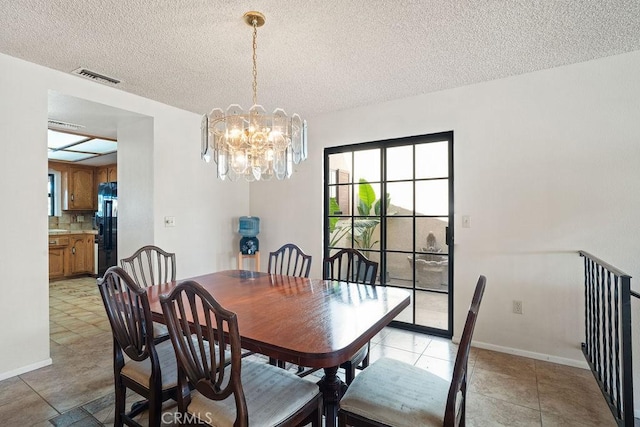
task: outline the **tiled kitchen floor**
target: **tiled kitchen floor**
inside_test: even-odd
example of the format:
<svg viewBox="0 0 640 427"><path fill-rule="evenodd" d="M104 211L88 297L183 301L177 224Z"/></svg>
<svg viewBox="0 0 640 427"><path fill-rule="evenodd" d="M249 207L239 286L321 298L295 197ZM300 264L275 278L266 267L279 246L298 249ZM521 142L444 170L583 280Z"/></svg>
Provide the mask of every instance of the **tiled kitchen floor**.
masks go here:
<svg viewBox="0 0 640 427"><path fill-rule="evenodd" d="M94 279L85 278L50 283L50 312L52 365L0 382L0 424L4 426L90 426L113 425L113 394L112 345L110 329ZM590 372L586 370L474 348L471 354L467 414L467 424L472 426L615 426L614 421ZM386 327L371 343L371 360L384 356L402 360L444 375L451 374L456 347L446 340ZM165 406L168 413L175 411L175 404L170 403ZM130 396L130 402L134 402L137 396ZM145 413L140 422L145 425Z"/></svg>

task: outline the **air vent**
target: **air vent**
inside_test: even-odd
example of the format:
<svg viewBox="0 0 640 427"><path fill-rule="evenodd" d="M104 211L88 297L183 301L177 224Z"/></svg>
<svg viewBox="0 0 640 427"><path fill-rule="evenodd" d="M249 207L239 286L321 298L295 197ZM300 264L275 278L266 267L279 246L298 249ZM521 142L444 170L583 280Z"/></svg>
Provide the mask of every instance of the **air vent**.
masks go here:
<svg viewBox="0 0 640 427"><path fill-rule="evenodd" d="M60 121L52 119L48 119L48 127L53 128L59 129L78 130L85 127L85 126L77 124Z"/></svg>
<svg viewBox="0 0 640 427"><path fill-rule="evenodd" d="M73 74L76 74L88 79L90 79L102 83L112 85L118 85L121 81L117 79L110 77L104 75L87 69L82 67L72 71Z"/></svg>

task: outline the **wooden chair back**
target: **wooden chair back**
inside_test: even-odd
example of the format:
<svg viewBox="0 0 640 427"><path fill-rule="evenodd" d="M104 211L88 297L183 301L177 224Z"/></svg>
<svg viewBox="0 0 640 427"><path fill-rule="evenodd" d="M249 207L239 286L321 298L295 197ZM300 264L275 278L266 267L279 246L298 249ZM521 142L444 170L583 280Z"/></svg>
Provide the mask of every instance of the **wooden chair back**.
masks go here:
<svg viewBox="0 0 640 427"><path fill-rule="evenodd" d="M248 413L240 376L241 368L241 344L236 314L223 308L210 293L195 281L187 281L177 285L169 294L160 297L161 305L178 363L178 386L181 391L178 396L180 409L184 411L190 399L188 383L193 384L198 392L213 400L223 400L233 394L236 405L236 420L233 426L246 426L248 422ZM230 369L224 369L229 362L226 358L225 349L230 351Z"/></svg>
<svg viewBox="0 0 640 427"><path fill-rule="evenodd" d="M323 264L323 278L326 280L339 280L365 284L374 285L376 281L378 268L378 263L374 261L369 260L366 256L356 249L350 248L346 248L340 250L333 255L324 259Z"/></svg>
<svg viewBox="0 0 640 427"><path fill-rule="evenodd" d="M176 275L176 262L175 253L169 253L156 246L150 245L146 245L139 249L131 256L120 261L121 265L140 287L145 287L175 281Z"/></svg>
<svg viewBox="0 0 640 427"><path fill-rule="evenodd" d="M312 256L306 254L295 244L288 243L279 248L277 251L271 252L270 251L268 265L268 273L275 274L308 278L309 276L312 259Z"/></svg>
<svg viewBox="0 0 640 427"><path fill-rule="evenodd" d="M478 279L471 304L468 313L456 357L451 385L450 384L444 417L444 426L451 426L464 425L466 404L467 368L471 342L481 301L483 296L486 284L486 277L482 275ZM459 403L457 399L461 399Z"/></svg>
<svg viewBox="0 0 640 427"><path fill-rule="evenodd" d="M157 359L153 342L153 333L146 333L153 330L149 305L145 290L138 286L135 282L122 268L116 266L108 269L102 278L97 281L100 292L112 330L114 338L119 348L132 360L141 361L151 356L157 366Z"/></svg>

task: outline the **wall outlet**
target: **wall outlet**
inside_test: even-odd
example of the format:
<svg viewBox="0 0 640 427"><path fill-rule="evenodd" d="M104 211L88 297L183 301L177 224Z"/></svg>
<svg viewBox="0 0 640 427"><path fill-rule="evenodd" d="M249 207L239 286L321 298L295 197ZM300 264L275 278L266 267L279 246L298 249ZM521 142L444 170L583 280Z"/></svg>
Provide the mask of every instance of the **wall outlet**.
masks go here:
<svg viewBox="0 0 640 427"><path fill-rule="evenodd" d="M82 215L78 215L76 219L78 223L79 222L84 222L84 216Z"/></svg>
<svg viewBox="0 0 640 427"><path fill-rule="evenodd" d="M165 215L164 220L165 227L175 227L176 223L175 222L175 217L171 216L166 216Z"/></svg>
<svg viewBox="0 0 640 427"><path fill-rule="evenodd" d="M516 314L523 314L523 306L522 301L518 301L514 300L513 303L513 313Z"/></svg>

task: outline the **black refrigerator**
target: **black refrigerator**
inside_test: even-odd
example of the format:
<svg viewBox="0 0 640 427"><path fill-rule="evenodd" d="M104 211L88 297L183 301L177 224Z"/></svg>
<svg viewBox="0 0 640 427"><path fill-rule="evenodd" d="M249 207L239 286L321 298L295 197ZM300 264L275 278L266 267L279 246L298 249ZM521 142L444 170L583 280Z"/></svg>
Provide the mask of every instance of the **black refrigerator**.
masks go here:
<svg viewBox="0 0 640 427"><path fill-rule="evenodd" d="M118 214L117 189L117 182L109 182L99 184L98 191L98 210L96 214L96 225L98 229L97 239L98 247L98 276L101 278L109 267L117 265L118 260L117 255L117 218Z"/></svg>

